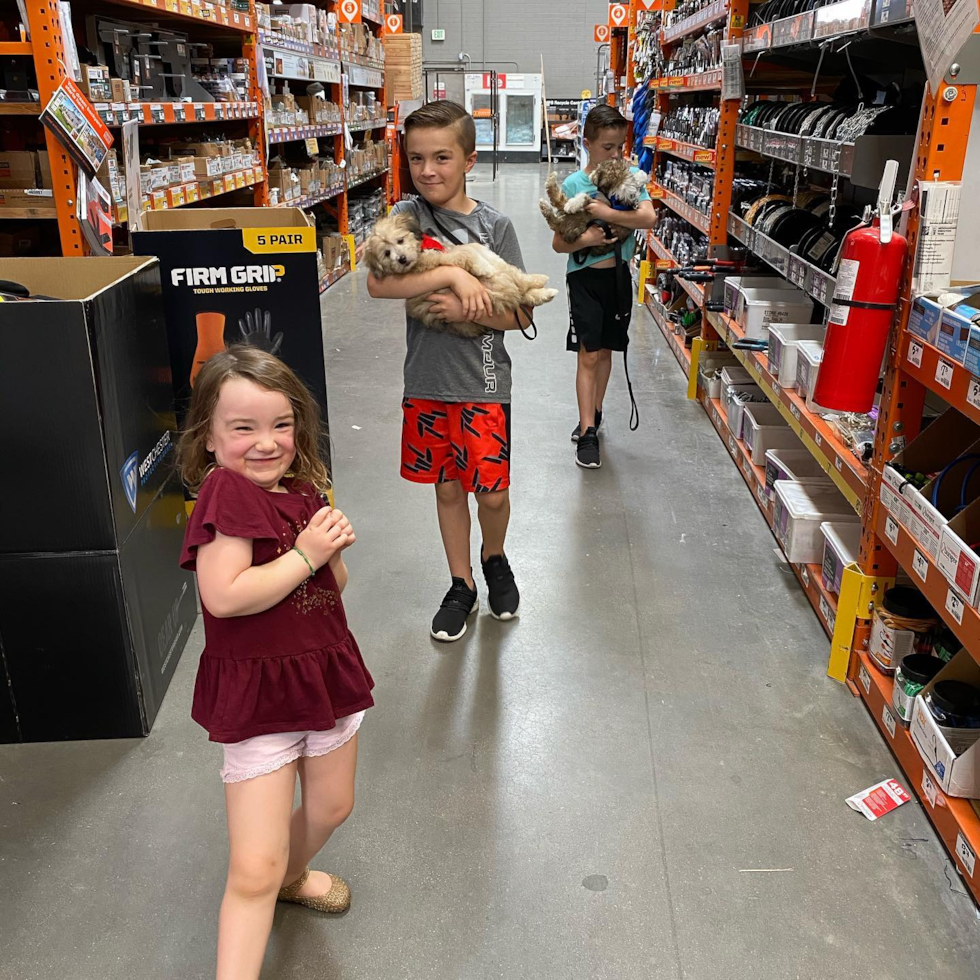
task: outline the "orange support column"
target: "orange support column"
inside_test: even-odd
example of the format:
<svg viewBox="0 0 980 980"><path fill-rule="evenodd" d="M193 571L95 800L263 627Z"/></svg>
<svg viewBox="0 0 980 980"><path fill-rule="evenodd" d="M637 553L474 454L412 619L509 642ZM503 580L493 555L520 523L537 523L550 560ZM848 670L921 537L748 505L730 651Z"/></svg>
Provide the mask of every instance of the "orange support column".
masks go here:
<svg viewBox="0 0 980 980"><path fill-rule="evenodd" d="M61 21L56 0L27 0L26 6L41 106L48 103L66 76L64 65L64 47ZM45 138L49 157L62 251L64 256L84 256L86 252L76 216L78 175L77 166L54 135L45 126Z"/></svg>

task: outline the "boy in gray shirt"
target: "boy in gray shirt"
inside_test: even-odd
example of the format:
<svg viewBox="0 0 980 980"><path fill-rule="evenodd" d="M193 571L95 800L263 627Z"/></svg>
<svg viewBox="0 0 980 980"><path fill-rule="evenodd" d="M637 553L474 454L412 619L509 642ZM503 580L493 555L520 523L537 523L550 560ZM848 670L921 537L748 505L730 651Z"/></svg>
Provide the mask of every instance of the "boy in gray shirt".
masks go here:
<svg viewBox="0 0 980 980"><path fill-rule="evenodd" d="M526 313L494 315L489 295L478 280L459 268L442 267L426 272L367 279L370 296L403 299L444 290L431 296L431 309L448 322L476 322L487 330L475 340L429 329L408 317L401 474L406 480L435 485L439 524L453 582L429 629L434 639L451 642L465 635L467 618L479 607L470 562L470 529L469 492L476 496L483 539L481 562L487 583L489 609L495 618L508 621L518 615L520 596L503 546L509 519L511 362L504 345L504 331L530 326ZM479 241L513 265L524 268L519 245L511 221L488 205L466 197L465 177L476 161L474 120L456 102L440 101L424 105L405 120L405 149L419 199L397 203L394 213L410 213L418 220L424 233L445 243Z"/></svg>

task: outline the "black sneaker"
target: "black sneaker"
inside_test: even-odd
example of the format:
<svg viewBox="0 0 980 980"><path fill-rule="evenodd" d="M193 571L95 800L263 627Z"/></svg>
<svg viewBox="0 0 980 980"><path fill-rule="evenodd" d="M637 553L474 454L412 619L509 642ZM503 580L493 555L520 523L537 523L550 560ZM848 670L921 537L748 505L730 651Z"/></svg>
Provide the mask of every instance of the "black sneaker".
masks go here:
<svg viewBox="0 0 980 980"><path fill-rule="evenodd" d="M591 427L579 437L576 453L576 461L579 466L585 468L599 468L601 464L599 445L599 441L595 427Z"/></svg>
<svg viewBox="0 0 980 980"><path fill-rule="evenodd" d="M581 423L577 423L573 431L571 437L571 441L578 442L581 434ZM595 428L597 432L602 424L602 411L596 408L595 413Z"/></svg>
<svg viewBox="0 0 980 980"><path fill-rule="evenodd" d="M478 600L477 591L468 587L464 579L453 576L451 587L445 596L438 612L432 622L430 633L434 639L444 642L451 642L459 639L466 633L468 617L478 609Z"/></svg>
<svg viewBox="0 0 980 980"><path fill-rule="evenodd" d="M482 561L483 570L488 589L488 603L492 617L500 620L509 620L517 617L520 601L520 594L508 561L505 556L497 555Z"/></svg>

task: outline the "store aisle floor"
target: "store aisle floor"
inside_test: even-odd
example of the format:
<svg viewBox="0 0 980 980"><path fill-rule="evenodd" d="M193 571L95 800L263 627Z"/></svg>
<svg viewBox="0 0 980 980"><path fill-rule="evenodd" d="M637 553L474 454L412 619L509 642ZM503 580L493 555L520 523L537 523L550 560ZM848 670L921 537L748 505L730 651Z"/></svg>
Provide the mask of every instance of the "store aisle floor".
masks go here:
<svg viewBox="0 0 980 980"><path fill-rule="evenodd" d="M323 300L338 504L351 516L360 540L350 555L349 617L379 685L362 732L357 809L317 862L351 880L355 906L333 921L296 907L279 908L264 977L310 980L770 980L967 979L980 974L980 921L917 803L872 824L846 808L844 797L899 771L860 702L824 675L829 644L701 407L685 400L678 368L647 313L636 312L630 363L643 425L630 435L621 363L615 365L600 472L583 472L572 463L574 358L564 352L564 298L539 313L540 339L509 338L515 363L513 523L508 547L524 596L520 621L501 625L482 612L463 642L440 646L428 639L428 623L447 585L431 490L404 484L397 476L403 331L399 304L368 299L363 272L336 285ZM151 737L138 741L0 747L0 976L14 980L184 980L210 976L226 852L218 751L188 717L200 632L189 646ZM545 168L508 166L494 184L480 167L470 191L513 215L529 269L563 274L536 208Z"/></svg>

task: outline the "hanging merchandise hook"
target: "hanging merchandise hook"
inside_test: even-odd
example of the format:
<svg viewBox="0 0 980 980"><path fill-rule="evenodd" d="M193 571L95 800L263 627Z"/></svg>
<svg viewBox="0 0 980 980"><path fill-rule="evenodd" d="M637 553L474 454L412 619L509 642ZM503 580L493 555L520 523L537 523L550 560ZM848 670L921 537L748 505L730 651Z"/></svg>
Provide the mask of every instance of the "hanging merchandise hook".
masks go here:
<svg viewBox="0 0 980 980"><path fill-rule="evenodd" d="M850 39L839 50L845 54L849 69L855 82L857 90L859 102L864 104L864 96L860 81L856 72L853 66L849 49L852 42Z"/></svg>
<svg viewBox="0 0 980 980"><path fill-rule="evenodd" d="M815 70L813 82L811 89L811 97L815 97L817 85L820 75L827 47L829 42L824 42L820 44L820 53L817 65Z"/></svg>
<svg viewBox="0 0 980 980"><path fill-rule="evenodd" d="M893 200L898 170L898 163L894 160L887 160L885 164L882 178L879 186L877 203L880 223L879 241L884 244L890 242L893 234L892 211L891 205Z"/></svg>

